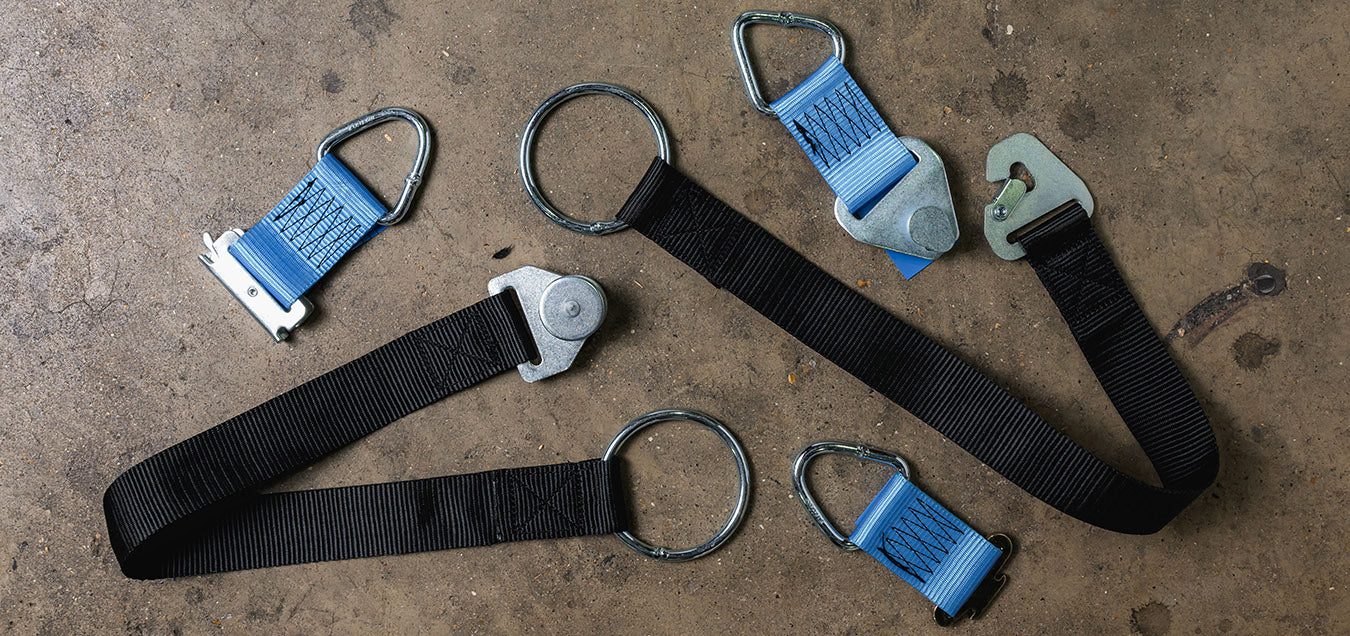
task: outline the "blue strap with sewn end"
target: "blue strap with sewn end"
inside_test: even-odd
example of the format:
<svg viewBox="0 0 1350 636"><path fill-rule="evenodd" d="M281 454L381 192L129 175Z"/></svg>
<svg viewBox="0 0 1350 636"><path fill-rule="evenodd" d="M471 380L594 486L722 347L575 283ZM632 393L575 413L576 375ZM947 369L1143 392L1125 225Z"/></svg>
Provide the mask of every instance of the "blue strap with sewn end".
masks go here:
<svg viewBox="0 0 1350 636"><path fill-rule="evenodd" d="M860 516L849 540L907 582L949 615L957 614L1004 554L999 548L944 508L898 472L887 483Z"/></svg>
<svg viewBox="0 0 1350 636"><path fill-rule="evenodd" d="M804 81L771 104L771 108L803 149L834 192L857 217L864 217L877 200L917 165L918 160L889 128L838 58L832 55ZM913 277L929 264L931 260L887 250L888 255L906 278Z"/></svg>
<svg viewBox="0 0 1350 636"><path fill-rule="evenodd" d="M229 247L229 251L281 305L288 306L299 298L347 253L387 227L376 223L387 213L386 208L334 154L326 154L266 216Z"/></svg>

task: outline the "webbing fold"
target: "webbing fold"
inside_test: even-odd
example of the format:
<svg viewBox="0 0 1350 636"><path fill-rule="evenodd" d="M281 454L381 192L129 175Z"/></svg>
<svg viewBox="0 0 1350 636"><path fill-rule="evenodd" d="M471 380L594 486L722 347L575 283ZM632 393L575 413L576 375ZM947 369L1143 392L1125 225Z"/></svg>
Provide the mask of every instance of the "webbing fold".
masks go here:
<svg viewBox="0 0 1350 636"><path fill-rule="evenodd" d="M1203 411L1133 299L1104 301L1092 279L1069 277L1046 286L1076 332L1090 334L1079 344L1100 379L1128 427L1158 470L1162 485L1157 487L1121 473L1070 439L970 365L836 279L657 158L617 216L721 289L726 289L811 348L920 419L1026 491L1066 514L1111 531L1138 534L1157 532L1214 481L1218 466L1218 449ZM1092 226L1065 223L1046 226L1026 240L1039 274L1057 281L1080 258L1098 279L1102 262L1115 271L1099 241L1082 239ZM1118 324L1132 329L1118 338L1109 334Z"/></svg>
<svg viewBox="0 0 1350 636"><path fill-rule="evenodd" d="M770 105L773 111L803 149L834 192L855 215L865 215L869 206L917 165L917 159L888 127L838 58L831 56L805 80Z"/></svg>
<svg viewBox="0 0 1350 636"><path fill-rule="evenodd" d="M622 497L615 489L612 464L598 461L515 469L403 482L258 495L266 485L419 409L537 356L525 317L512 293L500 293L402 336L346 364L148 458L116 478L103 495L111 546L125 575L132 578L160 578L306 562L480 545L496 542L614 532L626 525Z"/></svg>
<svg viewBox="0 0 1350 636"><path fill-rule="evenodd" d="M805 80L770 105L773 111L804 151L835 194L855 216L863 219L883 196L917 165L918 160L887 125L838 57L832 55ZM885 251L905 278L911 278L931 264L931 260L890 250Z"/></svg>

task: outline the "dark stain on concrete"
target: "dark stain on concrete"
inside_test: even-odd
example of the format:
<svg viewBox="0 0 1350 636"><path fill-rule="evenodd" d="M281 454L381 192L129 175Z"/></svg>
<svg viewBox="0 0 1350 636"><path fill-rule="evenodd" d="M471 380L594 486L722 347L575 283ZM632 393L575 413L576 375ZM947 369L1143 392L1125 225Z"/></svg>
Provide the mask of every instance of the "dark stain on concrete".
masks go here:
<svg viewBox="0 0 1350 636"><path fill-rule="evenodd" d="M997 40L992 29L987 26L981 29L981 36L994 47L997 47Z"/></svg>
<svg viewBox="0 0 1350 636"><path fill-rule="evenodd" d="M376 36L381 33L386 34L390 33L392 22L401 17L390 8L385 0L357 0L350 5L349 18L353 28L374 47Z"/></svg>
<svg viewBox="0 0 1350 636"><path fill-rule="evenodd" d="M1231 288L1211 294L1186 313L1163 338L1168 342L1184 337L1190 346L1195 346L1217 327L1227 321L1256 297L1275 297L1286 289L1286 272L1266 262L1257 262L1249 265L1246 272L1247 278Z"/></svg>
<svg viewBox="0 0 1350 636"><path fill-rule="evenodd" d="M1276 296L1283 292L1287 287L1285 271L1265 262L1256 262L1249 265L1247 271L1248 280L1251 284L1253 289L1258 295L1267 296Z"/></svg>
<svg viewBox="0 0 1350 636"><path fill-rule="evenodd" d="M998 76L990 85L990 94L994 104L1004 115L1013 115L1019 112L1025 107L1029 94L1027 81L1017 73L1006 74L999 70Z"/></svg>
<svg viewBox="0 0 1350 636"><path fill-rule="evenodd" d="M340 78L335 71L330 70L325 72L321 79L321 84L325 92L332 94L337 94L342 92L345 87L345 81Z"/></svg>
<svg viewBox="0 0 1350 636"><path fill-rule="evenodd" d="M451 81L457 85L466 85L472 82L476 70L474 66L459 66L451 75Z"/></svg>
<svg viewBox="0 0 1350 636"><path fill-rule="evenodd" d="M1281 344L1277 338L1266 338L1254 332L1247 332L1238 337L1233 343L1232 347L1235 360L1240 367L1247 370L1256 370L1263 366L1267 357L1277 354L1280 350Z"/></svg>
<svg viewBox="0 0 1350 636"><path fill-rule="evenodd" d="M1172 621L1171 610L1165 605L1156 601L1152 601L1132 610L1130 622L1132 632L1146 636L1162 636L1169 633Z"/></svg>
<svg viewBox="0 0 1350 636"><path fill-rule="evenodd" d="M997 5L992 2L986 5L985 12L986 25L981 29L981 35L992 47L998 48L999 30L997 11Z"/></svg>
<svg viewBox="0 0 1350 636"><path fill-rule="evenodd" d="M209 78L203 80L200 90L203 102L210 103L218 103L221 99L224 92L223 81L219 78Z"/></svg>
<svg viewBox="0 0 1350 636"><path fill-rule="evenodd" d="M1094 109L1081 98L1077 97L1074 101L1065 104L1060 110L1057 122L1061 131L1076 141L1082 141L1093 135L1096 131L1098 124L1097 116Z"/></svg>

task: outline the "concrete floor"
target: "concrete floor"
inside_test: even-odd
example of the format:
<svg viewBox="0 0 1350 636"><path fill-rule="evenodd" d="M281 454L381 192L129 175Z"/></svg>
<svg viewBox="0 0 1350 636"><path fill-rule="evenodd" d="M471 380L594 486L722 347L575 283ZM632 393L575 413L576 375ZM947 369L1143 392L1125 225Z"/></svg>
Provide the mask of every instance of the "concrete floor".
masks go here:
<svg viewBox="0 0 1350 636"><path fill-rule="evenodd" d="M1347 387L1350 206L1347 116L1350 4L1302 1L1241 8L1218 2L884 2L814 2L758 7L740 3L433 3L357 0L353 3L39 2L0 1L0 31L0 347L0 624L13 633L600 632L604 633L815 632L935 633L925 600L866 556L838 551L817 532L792 496L787 468L796 450L817 439L858 440L906 455L922 486L980 530L1009 532L1020 544L1005 592L964 634L1333 634L1347 630ZM613 315L569 373L533 386L507 374L406 418L290 479L285 489L363 483L593 458L626 420L656 407L698 408L723 419L744 441L754 462L755 500L741 532L716 555L680 566L647 561L605 536L144 582L123 579L109 550L100 505L102 489L134 462L485 295L489 277L526 264L593 276L608 289ZM981 210L998 189L981 178L987 147L1014 131L1034 132L1085 179L1097 200L1096 228L1211 415L1225 460L1217 485L1160 534L1133 538L1090 528L1039 503L632 232L592 239L549 225L524 198L515 166L517 134L532 109L558 87L597 79L636 88L663 113L681 169L836 275L988 372L1092 450L1139 476L1152 476L1026 263L998 260L981 240ZM829 190L779 124L753 111L741 90L726 31L745 8L787 8L829 17L849 36L848 66L895 131L927 139L946 159L964 240L925 274L904 282L880 251L850 240L833 222ZM416 108L434 124L438 147L416 208L407 221L360 249L310 294L321 313L289 343L275 346L197 261L200 232L252 225L311 166L314 143L335 125L384 104ZM615 99L587 98L562 109L540 139L540 173L556 202L584 219L610 218L653 154L642 119ZM712 533L733 499L732 463L712 435L669 423L631 447L637 529L649 540L687 546ZM817 33L758 27L751 34L768 93L780 94L820 62L828 45ZM408 127L394 123L343 146L340 155L390 201L414 146ZM852 519L886 478L884 468L831 457L814 470L815 487L837 518ZM1275 295L1256 295L1247 280L1263 270L1285 280Z"/></svg>

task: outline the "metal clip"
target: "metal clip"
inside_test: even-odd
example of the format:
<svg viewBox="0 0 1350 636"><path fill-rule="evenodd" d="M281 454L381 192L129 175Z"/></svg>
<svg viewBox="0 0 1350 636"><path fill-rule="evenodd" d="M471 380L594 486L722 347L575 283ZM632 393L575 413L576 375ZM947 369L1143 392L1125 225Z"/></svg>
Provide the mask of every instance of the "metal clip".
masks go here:
<svg viewBox="0 0 1350 636"><path fill-rule="evenodd" d="M918 160L917 164L887 191L863 218L859 218L851 212L840 198L836 198L834 209L836 220L855 240L886 249L934 261L953 247L960 236L943 160L926 143L914 137L905 136L898 139Z"/></svg>
<svg viewBox="0 0 1350 636"><path fill-rule="evenodd" d="M811 494L805 482L806 469L810 461L823 454L835 453L844 454L890 466L906 479L910 479L911 471L907 462L901 457L860 444L832 441L824 441L811 444L801 451L794 461L792 469L793 487L798 497L816 525L837 546L846 550L859 550L860 548L839 531L826 516ZM934 620L939 626L949 627L963 618L977 619L1007 583L1007 576L1001 572L1013 553L1013 543L1007 535L993 533L985 538L1002 552L994 565L965 603L954 615L949 615L935 605L933 609Z"/></svg>
<svg viewBox="0 0 1350 636"><path fill-rule="evenodd" d="M536 267L526 266L496 277L489 281L489 292L495 295L507 289L514 289L531 331L539 355L538 362L530 361L519 364L518 369L525 382L534 382L568 370L587 338L599 328L607 312L607 301L601 286L593 279L578 275L559 275Z"/></svg>
<svg viewBox="0 0 1350 636"><path fill-rule="evenodd" d="M987 155L986 178L989 182L1006 181L994 201L984 208L984 233L994 253L1005 260L1016 260L1026 256L1026 251L1021 245L1010 242L1009 235L1031 224L1068 203L1077 201L1090 217L1093 211L1093 199L1084 182L1057 157L1036 137L1027 133L1016 133L994 145ZM1033 188L1028 190L1025 182L1012 176L1011 167L1021 163L1033 177Z"/></svg>
<svg viewBox="0 0 1350 636"><path fill-rule="evenodd" d="M827 34L831 40L834 55L842 62L845 58L846 48L842 32L832 24L822 19L798 13L785 12L747 11L738 16L731 27L731 35L733 48L745 91L756 110L769 116L778 117L762 95L745 43L744 31L749 24L760 23L774 24L785 27L806 27L815 29Z"/></svg>
<svg viewBox="0 0 1350 636"><path fill-rule="evenodd" d="M432 139L428 123L415 111L399 107L388 107L366 114L339 127L331 132L321 140L316 149L316 158L320 160L326 155L339 143L355 134L387 121L398 119L405 120L415 128L418 139L418 145L412 168L406 177L404 187L393 209L376 222L380 225L392 225L398 223L410 210L413 197L422 182L432 143Z"/></svg>
<svg viewBox="0 0 1350 636"><path fill-rule="evenodd" d="M942 627L950 627L963 618L978 619L983 612L1007 583L1008 577L1001 572L1014 553L1014 544L1009 536L1002 534L991 534L985 538L1002 552L989 572L972 593L966 602L955 615L949 615L936 605L933 609L934 622Z"/></svg>
<svg viewBox="0 0 1350 636"><path fill-rule="evenodd" d="M832 441L823 441L811 444L801 451L794 461L792 469L793 487L798 497L816 525L835 545L846 550L856 550L861 549L839 531L826 516L811 494L805 482L806 470L809 462L820 455L834 453L850 455L862 459L882 463L892 467L908 480L911 472L908 463L899 456L883 452L861 444Z"/></svg>
<svg viewBox="0 0 1350 636"><path fill-rule="evenodd" d="M313 305L304 297L298 298L289 309L283 308L247 270L241 265L229 251L229 247L243 235L243 230L233 229L222 233L219 237L213 240L209 233L203 233L203 239L207 252L199 255L200 259L216 277L249 312L259 323L263 325L277 342L287 339L291 332L306 320L313 311Z"/></svg>

